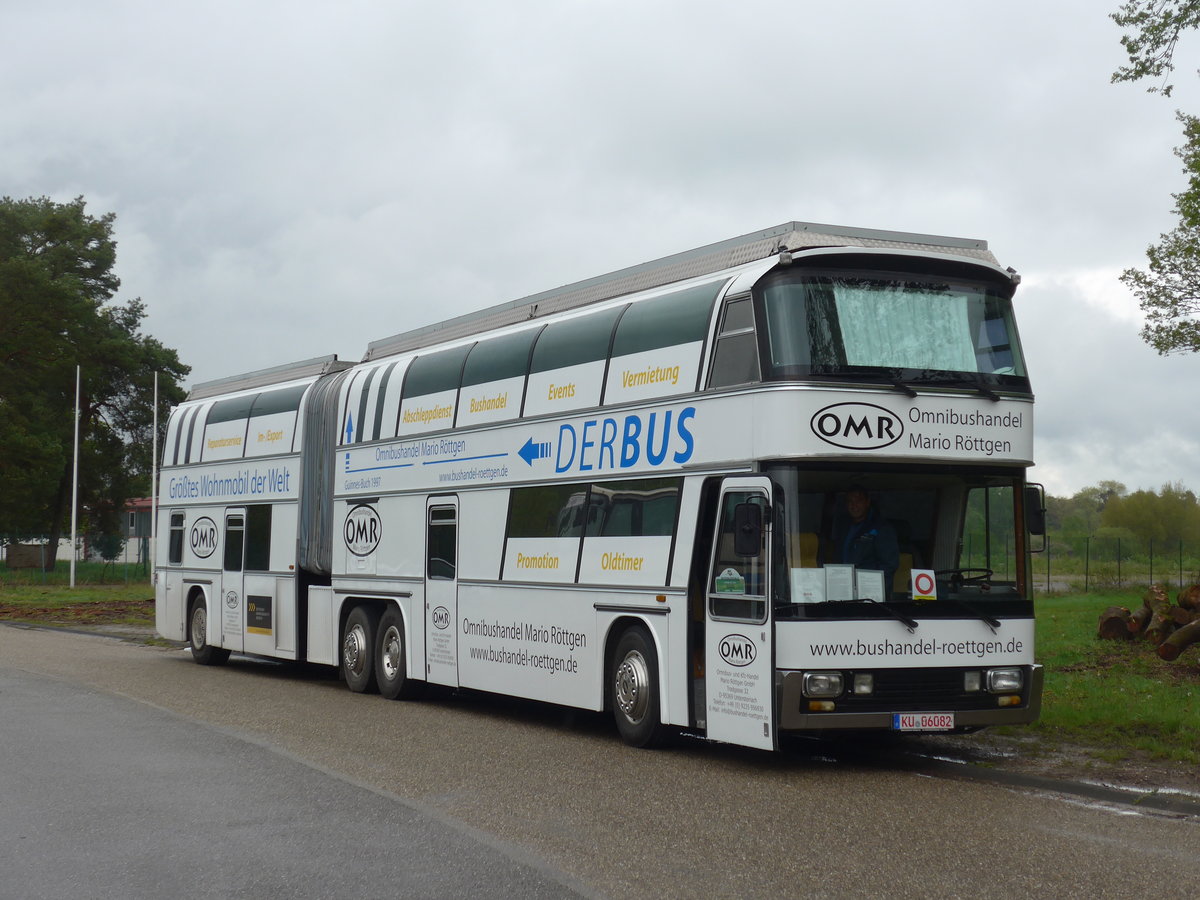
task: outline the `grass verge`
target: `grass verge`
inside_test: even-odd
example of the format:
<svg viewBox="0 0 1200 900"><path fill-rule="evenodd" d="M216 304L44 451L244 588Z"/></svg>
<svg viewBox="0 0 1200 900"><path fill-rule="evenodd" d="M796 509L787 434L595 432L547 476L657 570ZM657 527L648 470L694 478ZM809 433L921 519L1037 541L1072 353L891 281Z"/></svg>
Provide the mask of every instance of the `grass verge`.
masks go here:
<svg viewBox="0 0 1200 900"><path fill-rule="evenodd" d="M1089 747L1098 758L1111 762L1140 758L1194 764L1200 762L1200 646L1193 646L1174 662L1164 662L1155 654L1153 646L1143 639L1108 641L1095 637L1099 615L1108 606L1140 607L1142 591L1042 596L1037 602L1036 657L1047 669L1041 720L1030 727L1035 733Z"/></svg>
<svg viewBox="0 0 1200 900"><path fill-rule="evenodd" d="M154 627L153 587L145 583L133 584L79 585L74 588L53 584L14 584L0 581L0 621L5 621L68 627L86 625L125 625Z"/></svg>

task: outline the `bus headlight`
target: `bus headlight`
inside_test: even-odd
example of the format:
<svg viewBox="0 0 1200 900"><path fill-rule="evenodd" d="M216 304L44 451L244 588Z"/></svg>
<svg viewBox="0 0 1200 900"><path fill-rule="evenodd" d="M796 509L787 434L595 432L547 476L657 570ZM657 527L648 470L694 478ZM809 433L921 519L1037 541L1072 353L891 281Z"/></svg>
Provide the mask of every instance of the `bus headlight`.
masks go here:
<svg viewBox="0 0 1200 900"><path fill-rule="evenodd" d="M839 672L806 672L803 679L803 693L805 697L814 698L828 698L840 696L844 686L843 675Z"/></svg>
<svg viewBox="0 0 1200 900"><path fill-rule="evenodd" d="M1022 691L1023 683L1023 670L1019 668L999 668L986 670L986 676L987 690L992 693L1010 693Z"/></svg>

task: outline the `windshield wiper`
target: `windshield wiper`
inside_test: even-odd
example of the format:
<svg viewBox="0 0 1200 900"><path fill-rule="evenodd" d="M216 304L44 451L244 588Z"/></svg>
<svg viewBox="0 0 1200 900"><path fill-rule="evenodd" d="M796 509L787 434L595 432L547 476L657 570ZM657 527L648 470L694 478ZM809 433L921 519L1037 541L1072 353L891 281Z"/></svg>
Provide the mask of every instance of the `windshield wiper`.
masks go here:
<svg viewBox="0 0 1200 900"><path fill-rule="evenodd" d="M914 398L918 397L918 392L909 385L897 379L886 379L889 383L910 398Z"/></svg>
<svg viewBox="0 0 1200 900"><path fill-rule="evenodd" d="M881 607L893 618L905 625L905 626L910 633L914 633L919 624L917 620L905 615L894 609L885 602L870 598L858 598L848 602L855 603L867 603L876 605Z"/></svg>
<svg viewBox="0 0 1200 900"><path fill-rule="evenodd" d="M957 598L952 596L947 596L938 600L947 600L970 613L980 620L987 624L994 634L998 633L998 629L1002 624L1000 620Z"/></svg>

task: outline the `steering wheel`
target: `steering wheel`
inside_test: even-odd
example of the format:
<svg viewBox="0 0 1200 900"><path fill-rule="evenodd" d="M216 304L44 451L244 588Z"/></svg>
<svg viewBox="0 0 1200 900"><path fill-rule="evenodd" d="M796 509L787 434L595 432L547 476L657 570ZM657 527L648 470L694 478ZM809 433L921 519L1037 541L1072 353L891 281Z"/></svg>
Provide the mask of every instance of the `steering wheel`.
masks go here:
<svg viewBox="0 0 1200 900"><path fill-rule="evenodd" d="M949 577L951 589L956 590L963 586L987 585L995 572L991 569L984 567L972 567L968 568L951 569L938 571L934 574L939 577Z"/></svg>

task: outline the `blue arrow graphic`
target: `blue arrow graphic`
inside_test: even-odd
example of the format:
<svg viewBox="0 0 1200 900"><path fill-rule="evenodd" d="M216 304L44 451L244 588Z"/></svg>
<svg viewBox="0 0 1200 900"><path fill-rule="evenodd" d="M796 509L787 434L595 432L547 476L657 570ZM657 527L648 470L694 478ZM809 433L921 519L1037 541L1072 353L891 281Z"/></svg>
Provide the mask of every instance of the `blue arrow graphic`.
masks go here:
<svg viewBox="0 0 1200 900"><path fill-rule="evenodd" d="M531 436L517 453L528 465L532 466L534 460L549 457L551 453L551 442L543 442L535 443Z"/></svg>
<svg viewBox="0 0 1200 900"><path fill-rule="evenodd" d="M352 414L348 415L346 430L345 443L353 443L353 421Z"/></svg>

